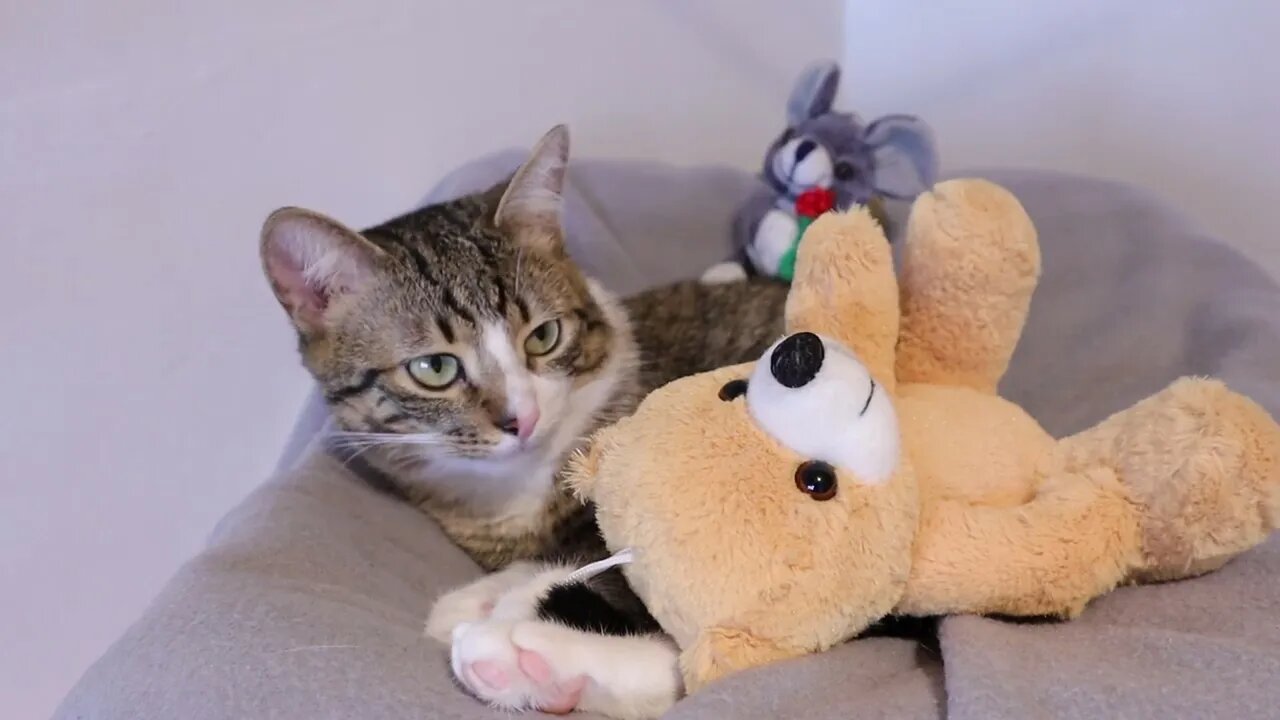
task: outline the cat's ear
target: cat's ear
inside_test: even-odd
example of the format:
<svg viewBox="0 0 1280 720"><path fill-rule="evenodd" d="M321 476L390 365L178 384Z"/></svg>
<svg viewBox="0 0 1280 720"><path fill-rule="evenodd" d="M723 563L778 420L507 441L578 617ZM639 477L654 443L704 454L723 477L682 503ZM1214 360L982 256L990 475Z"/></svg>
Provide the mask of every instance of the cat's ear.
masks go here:
<svg viewBox="0 0 1280 720"><path fill-rule="evenodd" d="M524 164L515 172L498 202L493 220L495 226L511 234L517 241L547 250L560 249L562 242L562 224L563 193L569 149L569 135L567 125L557 125L547 132L537 144Z"/></svg>
<svg viewBox="0 0 1280 720"><path fill-rule="evenodd" d="M302 208L286 207L273 212L265 221L262 229L260 249L264 270L276 296L300 332L309 335L323 331L328 313L345 299L369 286L373 279L377 257L382 251L353 230L326 216Z"/></svg>

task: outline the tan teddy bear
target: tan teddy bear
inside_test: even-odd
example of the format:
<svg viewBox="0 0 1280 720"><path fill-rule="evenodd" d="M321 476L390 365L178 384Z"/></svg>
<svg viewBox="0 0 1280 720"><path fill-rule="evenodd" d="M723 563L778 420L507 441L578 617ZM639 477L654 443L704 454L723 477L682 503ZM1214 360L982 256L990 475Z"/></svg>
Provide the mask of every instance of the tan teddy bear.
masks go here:
<svg viewBox="0 0 1280 720"><path fill-rule="evenodd" d="M966 613L1071 617L1118 584L1184 578L1213 570L1264 539L1280 517L1280 428L1261 407L1210 379L1186 379L1085 431L1056 442L1024 411L995 393L1022 329L1039 272L1039 251L1033 224L1012 194L984 180L945 181L916 200L909 219L899 276L895 277L889 244L869 214L861 210L823 216L806 232L787 308L788 334L754 364L726 368L670 383L647 398L632 417L600 432L572 474L578 492L595 503L601 529L611 549L633 548L626 575L651 612L680 645L682 670L690 692L729 672L826 648L855 635L886 614L928 615Z"/></svg>

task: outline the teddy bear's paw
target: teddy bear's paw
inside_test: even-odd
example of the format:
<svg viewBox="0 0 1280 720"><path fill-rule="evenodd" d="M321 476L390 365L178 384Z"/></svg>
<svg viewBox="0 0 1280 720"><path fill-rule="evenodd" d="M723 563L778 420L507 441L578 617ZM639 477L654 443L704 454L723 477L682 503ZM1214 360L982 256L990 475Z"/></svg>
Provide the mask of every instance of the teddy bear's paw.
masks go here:
<svg viewBox="0 0 1280 720"><path fill-rule="evenodd" d="M659 636L608 636L581 631L550 622L534 620L511 622L497 620L461 625L455 632L451 660L454 675L469 692L494 706L512 710L533 709L557 713L579 710L590 711L626 720L658 717L674 703L682 690L677 670L677 651L671 641Z"/></svg>
<svg viewBox="0 0 1280 720"><path fill-rule="evenodd" d="M474 582L444 594L433 605L425 625L425 635L446 644L451 642L455 628L464 623L473 623L489 617L500 597L517 587L527 583L537 575L539 569L531 563L517 562L499 572L488 575Z"/></svg>
<svg viewBox="0 0 1280 720"><path fill-rule="evenodd" d="M746 271L741 264L735 261L726 261L717 264L705 271L701 277L700 282L707 285L724 284L745 280L747 276Z"/></svg>
<svg viewBox="0 0 1280 720"><path fill-rule="evenodd" d="M963 245L979 240L999 246L1008 243L1025 253L1039 249L1033 242L1028 243L1024 238L1028 235L1034 238L1035 230L1027 213L1015 196L1006 188L987 180L972 178L962 178L940 182L929 191L920 195L913 204L910 228L911 240L919 241L927 239L937 245ZM1038 268L1038 252L1033 252L1034 257Z"/></svg>
<svg viewBox="0 0 1280 720"><path fill-rule="evenodd" d="M1218 569L1233 557L1265 541L1280 522L1280 427L1263 407L1216 380L1185 377L1087 433L1104 440L1108 433L1119 440L1106 445L1096 439L1074 452L1079 456L1099 455L1098 447L1112 447L1130 501L1140 510L1143 562L1135 576L1142 581L1163 581L1191 577Z"/></svg>

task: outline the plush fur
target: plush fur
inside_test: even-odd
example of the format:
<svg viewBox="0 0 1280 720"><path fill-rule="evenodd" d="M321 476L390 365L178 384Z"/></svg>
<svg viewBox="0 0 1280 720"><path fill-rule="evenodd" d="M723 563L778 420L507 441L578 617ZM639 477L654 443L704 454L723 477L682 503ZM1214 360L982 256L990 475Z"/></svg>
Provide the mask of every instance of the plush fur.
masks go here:
<svg viewBox="0 0 1280 720"><path fill-rule="evenodd" d="M1122 583L1180 579L1213 570L1263 540L1280 519L1280 428L1260 406L1211 379L1178 379L1169 388L1075 436L1055 441L1022 409L995 394L1017 342L1040 270L1035 227L1012 194L983 180L946 181L915 201L897 278L883 231L865 210L829 214L814 222L802 244L787 309L788 333L813 332L823 341L822 366L797 373L795 365L815 362L777 345L755 365L738 365L679 380L651 393L635 414L600 432L569 474L581 496L595 503L598 521L610 549L634 548L635 561L623 571L681 652L683 679L691 692L730 672L814 651L848 639L889 613L924 617L948 612L1072 618L1092 599ZM844 410L827 411L814 399L794 400L773 386L759 397L798 405L791 424L758 424L750 408L758 384L799 376L823 379L829 366L861 362L895 412L870 419ZM874 482L851 469L848 461L834 466L836 492L827 500L801 488L805 463L836 460L814 455L812 436L870 438L859 423L895 422L901 449L890 477ZM870 389L854 367L822 387L830 408L861 406ZM746 393L720 391L727 383L750 378Z"/></svg>

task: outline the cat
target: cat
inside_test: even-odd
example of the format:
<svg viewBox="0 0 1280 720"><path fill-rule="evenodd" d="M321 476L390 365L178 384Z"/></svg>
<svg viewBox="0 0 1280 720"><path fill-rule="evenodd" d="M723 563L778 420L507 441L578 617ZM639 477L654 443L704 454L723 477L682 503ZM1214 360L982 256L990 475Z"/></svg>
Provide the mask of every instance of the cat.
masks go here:
<svg viewBox="0 0 1280 720"><path fill-rule="evenodd" d="M492 574L439 598L427 623L427 634L452 645L453 672L469 691L492 704L510 709L591 709L620 717L651 716L673 702L679 691L674 649L614 569L583 583L564 583L575 566L607 556L591 511L563 488L560 474L567 460L595 429L630 413L646 392L679 377L757 358L781 333L787 285L764 277L720 286L687 281L620 300L582 273L565 249L561 218L569 141L564 125L549 131L510 179L483 192L428 206L359 233L316 211L285 207L268 216L261 235L262 263L270 285L296 330L302 361L322 389L338 430L330 440L334 450L378 477L437 521L449 538ZM516 633L541 635L522 646Z"/></svg>

